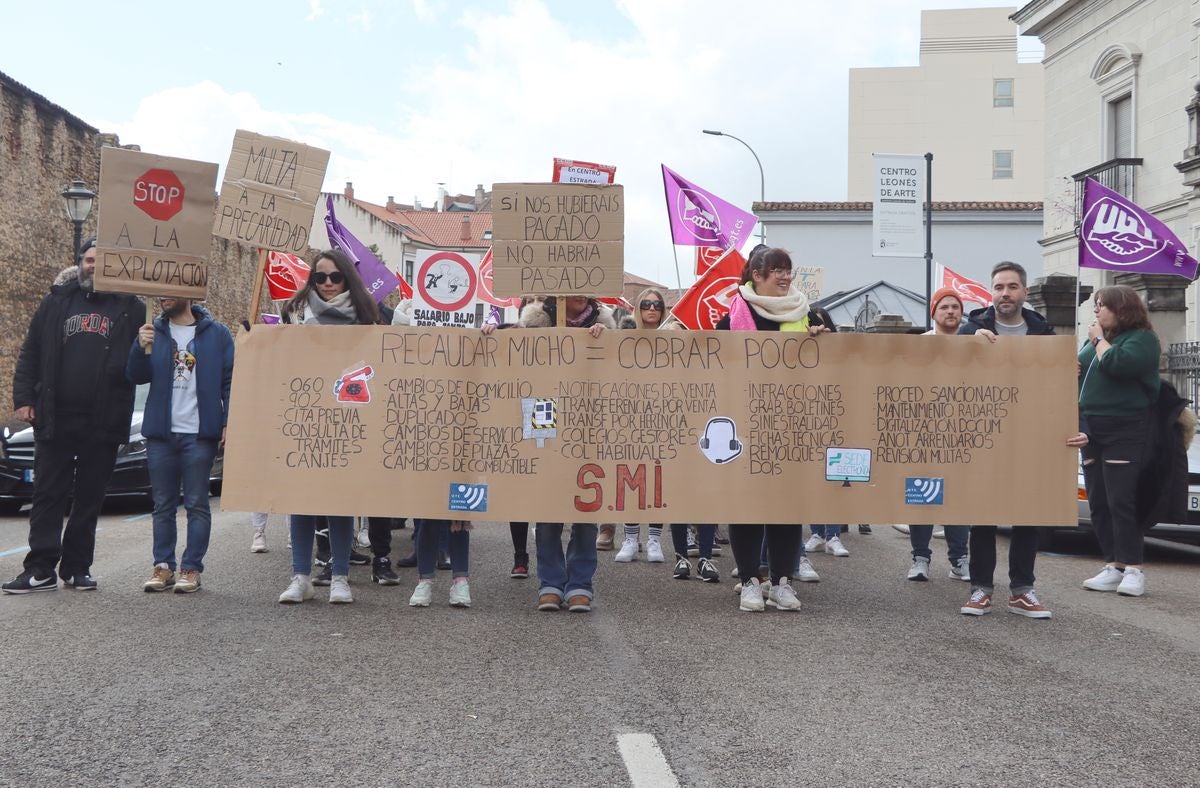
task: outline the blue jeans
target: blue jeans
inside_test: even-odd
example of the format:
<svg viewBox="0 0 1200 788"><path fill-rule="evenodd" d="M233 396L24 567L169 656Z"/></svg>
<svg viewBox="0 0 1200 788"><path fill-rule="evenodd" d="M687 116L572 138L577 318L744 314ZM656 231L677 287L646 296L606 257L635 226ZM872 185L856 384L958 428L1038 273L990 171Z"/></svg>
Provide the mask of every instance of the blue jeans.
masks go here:
<svg viewBox="0 0 1200 788"><path fill-rule="evenodd" d="M317 516L293 514L289 519L292 547L293 574L311 575ZM345 576L349 575L349 560L353 538L354 518L349 516L329 516L325 518L328 524L331 553L331 575Z"/></svg>
<svg viewBox="0 0 1200 788"><path fill-rule="evenodd" d="M203 560L208 548L211 530L211 514L209 504L209 481L218 441L198 438L195 434L174 433L168 438L147 438L148 467L154 504L153 513L153 557L155 564L166 564L173 572L176 568L177 522L176 517L181 487L187 518L187 540L181 561L182 570L203 571Z"/></svg>
<svg viewBox="0 0 1200 788"><path fill-rule="evenodd" d="M451 529L449 520L441 519L422 519L417 533L416 548L419 579L430 579L435 577L436 571L437 554L444 544L450 555L452 573L454 577L467 577L469 573L469 540L470 532L464 528L456 531Z"/></svg>
<svg viewBox="0 0 1200 788"><path fill-rule="evenodd" d="M948 525L944 527L949 560L953 565L968 555L968 542L970 530L970 526ZM910 542L913 558L922 557L929 559L933 556L929 546L934 527L930 525L910 525Z"/></svg>
<svg viewBox="0 0 1200 788"><path fill-rule="evenodd" d="M590 599L594 597L593 578L598 562L596 546L597 528L595 524L578 523L571 525L571 537L564 557L562 545L563 523L538 523L536 528L537 570L540 587L539 594L551 593L566 598L577 595L584 595Z"/></svg>
<svg viewBox="0 0 1200 788"><path fill-rule="evenodd" d="M840 538L842 525L831 525L811 524L810 527L812 534L827 540L834 537Z"/></svg>

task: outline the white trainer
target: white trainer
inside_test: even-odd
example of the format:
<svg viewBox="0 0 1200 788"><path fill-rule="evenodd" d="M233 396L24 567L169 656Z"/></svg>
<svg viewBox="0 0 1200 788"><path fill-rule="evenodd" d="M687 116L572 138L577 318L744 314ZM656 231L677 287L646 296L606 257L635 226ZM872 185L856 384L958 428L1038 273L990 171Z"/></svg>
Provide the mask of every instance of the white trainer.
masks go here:
<svg viewBox="0 0 1200 788"><path fill-rule="evenodd" d="M823 549L826 543L825 539L819 535L813 534L805 544L805 550L810 553Z"/></svg>
<svg viewBox="0 0 1200 788"><path fill-rule="evenodd" d="M1145 592L1145 575L1140 569L1133 567L1126 567L1123 573L1123 577L1116 590L1119 595L1126 596L1142 596Z"/></svg>
<svg viewBox="0 0 1200 788"><path fill-rule="evenodd" d="M314 589L309 575L294 575L289 586L278 598L278 603L289 604L300 603L304 601L312 599L314 595Z"/></svg>
<svg viewBox="0 0 1200 788"><path fill-rule="evenodd" d="M646 550L647 556L647 561L651 563L661 563L665 561L662 549L660 538L652 536L648 537Z"/></svg>
<svg viewBox="0 0 1200 788"><path fill-rule="evenodd" d="M620 549L614 559L615 562L626 563L635 561L638 551L638 542L636 538L626 536Z"/></svg>
<svg viewBox="0 0 1200 788"><path fill-rule="evenodd" d="M1086 589L1104 592L1109 592L1116 591L1121 584L1124 577L1124 573L1111 564L1107 564L1098 574L1084 581L1081 585Z"/></svg>
<svg viewBox="0 0 1200 788"><path fill-rule="evenodd" d="M259 529L255 529L252 541L251 551L254 553L264 553L268 552L268 548L266 538L266 531L264 527Z"/></svg>
<svg viewBox="0 0 1200 788"><path fill-rule="evenodd" d="M800 558L795 571L795 579L801 582L820 582L820 577L806 555Z"/></svg>
<svg viewBox="0 0 1200 788"><path fill-rule="evenodd" d="M409 600L409 605L415 607L429 607L432 599L432 580L428 579L420 579Z"/></svg>
<svg viewBox="0 0 1200 788"><path fill-rule="evenodd" d="M845 557L849 556L849 552L842 544L839 537L835 535L826 541L824 547L825 552L833 555L837 557Z"/></svg>
<svg viewBox="0 0 1200 788"><path fill-rule="evenodd" d="M771 587L766 604L779 610L796 611L801 610L801 604L787 578L783 576L778 584Z"/></svg>
<svg viewBox="0 0 1200 788"><path fill-rule="evenodd" d="M913 558L911 566L907 574L907 579L911 581L927 581L929 578L929 566L930 562L929 558L919 556Z"/></svg>
<svg viewBox="0 0 1200 788"><path fill-rule="evenodd" d="M468 579L464 577L454 579L451 586L449 596L449 604L453 607L467 608L471 607L471 602L470 589Z"/></svg>
<svg viewBox="0 0 1200 788"><path fill-rule="evenodd" d="M949 573L949 578L966 581L970 581L970 575L969 558L965 556L952 564Z"/></svg>
<svg viewBox="0 0 1200 788"><path fill-rule="evenodd" d="M354 602L347 575L333 575L330 583L329 604L348 604Z"/></svg>
<svg viewBox="0 0 1200 788"><path fill-rule="evenodd" d="M753 578L743 584L740 593L740 597L739 610L749 612L761 612L765 610L765 604L763 596L763 591L757 578Z"/></svg>
<svg viewBox="0 0 1200 788"><path fill-rule="evenodd" d="M894 524L890 527L900 533L905 535L909 535L910 533L909 525L905 524Z"/></svg>

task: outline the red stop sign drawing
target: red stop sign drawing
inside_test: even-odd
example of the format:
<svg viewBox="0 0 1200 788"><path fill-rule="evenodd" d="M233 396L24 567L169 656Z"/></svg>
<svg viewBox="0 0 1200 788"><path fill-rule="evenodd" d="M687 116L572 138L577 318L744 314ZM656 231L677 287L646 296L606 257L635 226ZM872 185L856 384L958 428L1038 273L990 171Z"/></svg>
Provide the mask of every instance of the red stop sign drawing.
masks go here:
<svg viewBox="0 0 1200 788"><path fill-rule="evenodd" d="M169 170L155 168L147 171L134 181L133 198L134 204L152 218L162 222L170 219L182 210L184 197L184 187L175 173Z"/></svg>

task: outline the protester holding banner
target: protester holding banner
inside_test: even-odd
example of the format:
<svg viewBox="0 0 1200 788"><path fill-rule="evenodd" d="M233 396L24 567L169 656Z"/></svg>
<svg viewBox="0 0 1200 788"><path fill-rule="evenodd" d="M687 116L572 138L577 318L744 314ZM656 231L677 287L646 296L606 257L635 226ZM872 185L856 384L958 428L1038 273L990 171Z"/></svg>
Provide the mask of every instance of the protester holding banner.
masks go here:
<svg viewBox="0 0 1200 788"><path fill-rule="evenodd" d="M1112 286L1099 289L1094 296L1096 321L1088 328L1089 340L1077 354L1081 371L1079 410L1090 442L1083 450L1083 469L1093 528L1106 562L1100 573L1082 582L1085 588L1097 591L1113 591L1126 596L1142 596L1145 592L1145 576L1142 570L1144 538L1136 512L1138 478L1146 462L1147 439L1150 432L1149 409L1157 400L1160 385L1159 366L1161 348L1142 299L1129 286Z"/></svg>
<svg viewBox="0 0 1200 788"><path fill-rule="evenodd" d="M345 254L335 249L319 253L305 284L280 312L284 323L299 325L373 325L379 323L379 312L375 301L368 292L354 265ZM298 603L312 598L314 593L311 572L317 518L313 515L293 514L290 519L292 547L293 577L290 585L279 597L279 603ZM328 516L332 571L329 603L353 603L348 577L353 535L353 516Z"/></svg>

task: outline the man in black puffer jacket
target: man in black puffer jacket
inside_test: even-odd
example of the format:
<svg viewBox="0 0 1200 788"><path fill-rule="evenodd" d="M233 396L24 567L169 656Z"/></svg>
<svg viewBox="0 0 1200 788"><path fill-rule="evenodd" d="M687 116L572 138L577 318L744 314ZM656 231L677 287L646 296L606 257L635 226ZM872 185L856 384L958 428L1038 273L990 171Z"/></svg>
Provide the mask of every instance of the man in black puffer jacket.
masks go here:
<svg viewBox="0 0 1200 788"><path fill-rule="evenodd" d="M33 424L35 435L34 489L30 517L29 551L21 575L0 587L6 593L16 594L57 589L55 569L68 587L85 590L97 587L90 573L94 550L97 519L119 446L128 440L135 391L125 374L126 358L144 317L144 304L134 296L93 292L93 279L96 257L95 238L83 242L77 265L63 271L35 313L19 355L13 386L15 417ZM74 500L64 533L63 519L68 498Z"/></svg>

